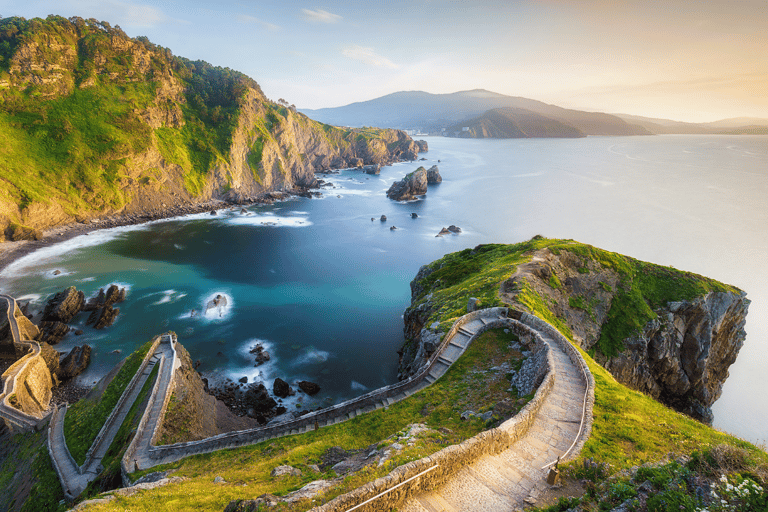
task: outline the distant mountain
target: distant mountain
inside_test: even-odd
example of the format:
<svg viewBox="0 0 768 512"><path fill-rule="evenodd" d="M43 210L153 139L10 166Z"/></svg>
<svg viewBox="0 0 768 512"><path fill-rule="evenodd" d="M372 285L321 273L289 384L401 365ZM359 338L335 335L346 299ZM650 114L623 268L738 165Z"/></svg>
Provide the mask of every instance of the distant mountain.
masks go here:
<svg viewBox="0 0 768 512"><path fill-rule="evenodd" d="M616 116L602 113L586 112L566 109L527 98L508 96L481 89L445 94L432 94L421 91L398 92L371 100L334 108L300 110L313 119L336 126L372 126L422 130L430 132L437 132L466 120L475 118L490 110L507 107L515 109L524 109L570 126L588 135L648 135L648 131L642 127L630 124Z"/></svg>
<svg viewBox="0 0 768 512"><path fill-rule="evenodd" d="M507 107L487 111L481 116L468 120L447 128L446 135L463 138L530 138L585 137L585 133L574 127L551 118L546 117L529 110Z"/></svg>
<svg viewBox="0 0 768 512"><path fill-rule="evenodd" d="M764 134L768 133L768 119L748 117L731 118L707 123L690 123L658 118L653 118L624 114L612 114L630 123L641 126L650 132L656 134Z"/></svg>

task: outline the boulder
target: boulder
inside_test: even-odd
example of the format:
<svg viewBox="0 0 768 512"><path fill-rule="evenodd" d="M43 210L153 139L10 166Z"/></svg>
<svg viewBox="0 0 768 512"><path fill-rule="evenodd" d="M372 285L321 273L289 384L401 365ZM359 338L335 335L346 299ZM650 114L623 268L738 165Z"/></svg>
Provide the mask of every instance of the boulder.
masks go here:
<svg viewBox="0 0 768 512"><path fill-rule="evenodd" d="M292 390L289 384L285 381L280 378L276 378L273 385L273 394L280 398L285 398L290 395Z"/></svg>
<svg viewBox="0 0 768 512"><path fill-rule="evenodd" d="M86 322L87 325L92 325L96 329L102 329L112 325L120 311L120 308L113 308L110 304L100 309L93 311Z"/></svg>
<svg viewBox="0 0 768 512"><path fill-rule="evenodd" d="M373 165L367 165L362 167L362 169L366 174L373 175L379 175L380 173L381 167L378 163Z"/></svg>
<svg viewBox="0 0 768 512"><path fill-rule="evenodd" d="M386 215L381 215L380 220L382 222L388 221L387 220L387 219Z"/></svg>
<svg viewBox="0 0 768 512"><path fill-rule="evenodd" d="M427 172L427 178L428 184L436 184L442 182L442 178L439 171L438 167L434 164Z"/></svg>
<svg viewBox="0 0 768 512"><path fill-rule="evenodd" d="M394 226L392 226L389 228L391 232L392 231L399 229L397 227L393 225Z"/></svg>
<svg viewBox="0 0 768 512"><path fill-rule="evenodd" d="M414 142L418 148L418 152L421 153L428 152L428 145L427 141L423 140L414 140Z"/></svg>
<svg viewBox="0 0 768 512"><path fill-rule="evenodd" d="M302 476L302 471L289 465L282 465L274 468L271 472L271 477L296 476Z"/></svg>
<svg viewBox="0 0 768 512"><path fill-rule="evenodd" d="M58 293L48 301L44 309L42 320L44 321L68 323L76 314L80 312L84 304L84 294L73 286L66 289Z"/></svg>
<svg viewBox="0 0 768 512"><path fill-rule="evenodd" d="M59 368L56 374L60 381L73 378L83 372L87 367L90 361L91 349L90 345L84 345L82 346L75 346L60 363Z"/></svg>
<svg viewBox="0 0 768 512"><path fill-rule="evenodd" d="M451 234L451 230L450 232L447 228L442 228L441 231L435 236L437 237L449 234Z"/></svg>
<svg viewBox="0 0 768 512"><path fill-rule="evenodd" d="M65 335L69 332L69 328L65 323L57 321L42 321L39 326L40 330L40 334L38 338L38 341L54 345L60 342Z"/></svg>
<svg viewBox="0 0 768 512"><path fill-rule="evenodd" d="M298 384L299 388L306 393L311 396L317 394L321 389L319 385L315 383L308 381L299 381Z"/></svg>
<svg viewBox="0 0 768 512"><path fill-rule="evenodd" d="M446 229L451 232L457 234L462 232L461 228L457 226L453 225L451 225Z"/></svg>
<svg viewBox="0 0 768 512"><path fill-rule="evenodd" d="M417 213L411 213L411 218L415 219L419 217Z"/></svg>
<svg viewBox="0 0 768 512"><path fill-rule="evenodd" d="M417 170L407 175L398 182L394 182L387 192L387 197L394 200L400 201L416 199L416 196L427 194L427 170L420 166Z"/></svg>
<svg viewBox="0 0 768 512"><path fill-rule="evenodd" d="M277 402L271 397L263 383L253 383L246 387L242 394L241 400L245 408L252 408L257 415L268 412L277 406Z"/></svg>

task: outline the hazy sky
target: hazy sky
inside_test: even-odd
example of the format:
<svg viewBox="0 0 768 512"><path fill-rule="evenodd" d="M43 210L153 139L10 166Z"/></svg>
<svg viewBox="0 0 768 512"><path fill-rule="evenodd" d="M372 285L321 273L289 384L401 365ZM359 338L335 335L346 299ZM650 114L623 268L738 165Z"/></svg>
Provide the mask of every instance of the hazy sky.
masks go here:
<svg viewBox="0 0 768 512"><path fill-rule="evenodd" d="M499 1L418 0L297 2L289 0L222 0L217 2L193 0L0 0L0 15L32 17L54 14L100 19L119 26L131 36L146 35L155 43L170 48L175 54L242 71L258 81L269 98L284 98L302 108L332 107L365 100L401 90L422 90L438 94L480 88L500 93L531 98L567 107L702 122L737 116L768 117L768 2L764 0L694 1L513 0Z"/></svg>

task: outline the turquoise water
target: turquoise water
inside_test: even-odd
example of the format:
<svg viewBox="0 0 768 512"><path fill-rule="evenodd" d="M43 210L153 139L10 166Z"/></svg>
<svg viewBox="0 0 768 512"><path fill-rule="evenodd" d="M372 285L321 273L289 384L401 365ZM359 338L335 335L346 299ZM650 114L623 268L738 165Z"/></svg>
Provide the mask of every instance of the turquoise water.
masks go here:
<svg viewBox="0 0 768 512"><path fill-rule="evenodd" d="M298 198L268 206L252 207L246 216L238 209L92 234L34 254L0 273L0 289L39 300L71 284L89 294L114 281L131 288L116 325L101 332L86 328L83 337L68 336L57 348L61 351L84 341L94 346L94 363L81 380L91 382L128 352L160 331L175 330L206 376L258 379L313 380L323 388L308 406L345 399L396 380L397 350L402 342L402 313L410 301L409 283L420 266L450 252L489 242L518 242L536 235L571 238L642 259L710 276L746 289L752 301L747 327L748 337L719 401L714 405L715 425L757 442L765 440L768 417L768 233L768 136L661 136L653 137L593 137L571 140L474 140L430 138L426 162L397 164L383 169L380 177L350 171L327 178L336 185L320 199ZM430 187L425 200L399 204L385 199L386 188L418 165L438 165L445 181ZM248 350L261 342L272 355L272 361L256 368ZM201 314L208 300L219 293L228 296L228 309ZM462 234L436 238L437 231L452 224L462 227Z"/></svg>

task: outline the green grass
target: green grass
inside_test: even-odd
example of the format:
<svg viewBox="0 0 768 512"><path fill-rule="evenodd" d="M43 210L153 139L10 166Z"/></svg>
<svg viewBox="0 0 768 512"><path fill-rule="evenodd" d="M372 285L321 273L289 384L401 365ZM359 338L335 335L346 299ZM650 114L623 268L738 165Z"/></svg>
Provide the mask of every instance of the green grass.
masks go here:
<svg viewBox="0 0 768 512"><path fill-rule="evenodd" d="M159 366L156 364L143 386L141 391L115 436L107 452L101 462L103 469L97 478L91 482L81 496L81 499L86 499L102 492L122 486L121 460L133 435L133 430L137 427L149 395L159 372Z"/></svg>
<svg viewBox="0 0 768 512"><path fill-rule="evenodd" d="M47 445L42 445L38 451L32 464L34 485L33 484L28 497L21 508L21 512L39 512L43 511L54 512L60 512L69 509L65 504L59 504L65 498L63 490L47 449Z"/></svg>
<svg viewBox="0 0 768 512"><path fill-rule="evenodd" d="M67 409L64 421L64 432L67 445L75 461L80 465L84 463L87 452L98 434L101 428L118 401L123 392L135 374L153 342L149 341L129 356L119 371L106 388L101 396L89 398L85 397Z"/></svg>
<svg viewBox="0 0 768 512"><path fill-rule="evenodd" d="M307 465L321 463L323 454L331 447L341 447L347 450L361 449L373 445L381 451L396 442L410 423L424 423L436 430L412 446L408 446L381 467L370 466L347 478L325 498L330 498L386 474L399 465L433 453L448 445L457 443L497 424L502 418L492 418L487 424L479 418L462 421L459 414L469 409L479 413L491 409L500 399L511 398L519 409L530 397L520 397L508 391L509 383L503 373L489 370L504 361L515 362L521 355L508 347L517 338L500 330L483 333L445 375L430 387L384 410L375 411L342 423L304 434L285 437L251 446L190 457L178 462L134 473L132 479L153 471L175 468L174 475L189 478L181 485L171 485L128 498L119 498L109 504L98 506L92 510L119 510L127 508L136 511L171 509L222 510L230 500L246 497L254 497L266 492L281 495L299 488L312 480L335 477L335 473L329 470L322 474L312 474ZM287 463L302 470L305 476L278 479L268 476L273 467ZM223 476L228 485L212 484L217 475ZM305 510L311 507L311 503L302 503L293 510Z"/></svg>

